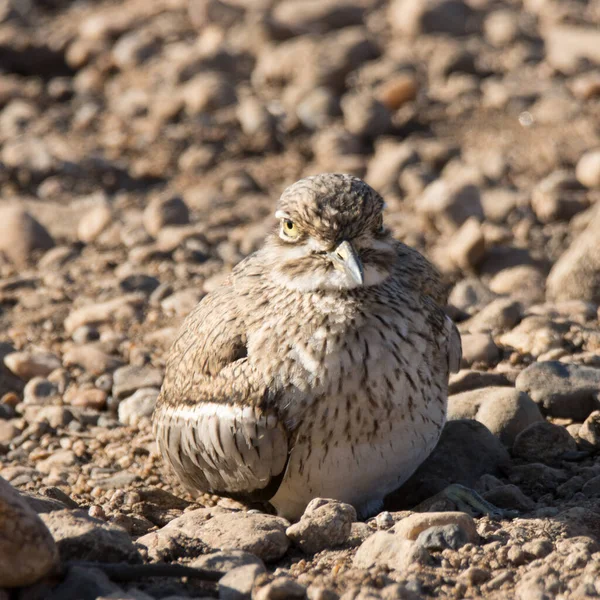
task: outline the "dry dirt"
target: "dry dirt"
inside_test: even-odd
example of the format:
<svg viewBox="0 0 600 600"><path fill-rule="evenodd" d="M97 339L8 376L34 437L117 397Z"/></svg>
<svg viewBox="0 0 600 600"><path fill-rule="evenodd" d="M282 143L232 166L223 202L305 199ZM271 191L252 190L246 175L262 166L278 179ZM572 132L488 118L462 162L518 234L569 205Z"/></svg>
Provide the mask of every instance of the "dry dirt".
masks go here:
<svg viewBox="0 0 600 600"><path fill-rule="evenodd" d="M124 0L120 1L0 0L0 475L21 493L0 486L0 587L0 599L191 598L317 599L456 598L582 599L600 597L600 161L600 4L599 0ZM451 291L448 309L463 333L463 370L450 380L450 421L437 452L374 520L352 524L329 504L314 522L316 530L346 532L319 548L308 528L286 538L286 524L214 496L193 499L168 478L155 451L149 418L161 382L166 352L183 318L242 258L258 248L271 227L274 202L285 186L303 176L325 171L350 172L362 177L386 197L386 220L396 237L420 249L441 269ZM419 534L405 532L411 509L452 482L470 486L498 507L516 511L512 518L450 516ZM122 577L87 566L73 566L73 560L206 566L198 557L223 550L208 567L229 572L220 585L142 569ZM21 554L20 565L8 574L8 558ZM34 512L39 513L58 545L58 552ZM34 536L28 526L49 546L45 556ZM440 500L428 509L457 508Z"/></svg>

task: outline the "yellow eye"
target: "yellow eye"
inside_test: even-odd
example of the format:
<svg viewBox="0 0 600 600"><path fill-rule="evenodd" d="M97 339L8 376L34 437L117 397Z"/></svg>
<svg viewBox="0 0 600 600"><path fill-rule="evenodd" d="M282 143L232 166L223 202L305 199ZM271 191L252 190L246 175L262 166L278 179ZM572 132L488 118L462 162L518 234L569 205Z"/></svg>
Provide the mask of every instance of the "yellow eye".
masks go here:
<svg viewBox="0 0 600 600"><path fill-rule="evenodd" d="M290 238L293 239L297 238L299 235L298 229L294 223L289 219L282 219L282 230L285 235Z"/></svg>

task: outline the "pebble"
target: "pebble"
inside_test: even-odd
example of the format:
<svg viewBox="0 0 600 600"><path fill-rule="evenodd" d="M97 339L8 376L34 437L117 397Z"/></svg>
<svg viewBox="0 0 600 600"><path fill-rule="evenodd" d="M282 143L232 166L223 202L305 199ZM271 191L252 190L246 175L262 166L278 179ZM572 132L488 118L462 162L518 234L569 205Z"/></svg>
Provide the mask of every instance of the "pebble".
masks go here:
<svg viewBox="0 0 600 600"><path fill-rule="evenodd" d="M473 10L467 3L460 0L425 0L418 2L411 0L394 0L389 5L388 14L392 27L399 32L411 36L416 36L420 34L448 34L452 36L462 36L468 32L468 24L472 21Z"/></svg>
<svg viewBox="0 0 600 600"><path fill-rule="evenodd" d="M157 369L150 366L135 366L130 365L118 368L113 375L113 395L117 398L121 399L129 396L141 388L159 388L162 384L163 374Z"/></svg>
<svg viewBox="0 0 600 600"><path fill-rule="evenodd" d="M62 366L59 358L54 353L39 351L34 351L30 352L15 352L4 355L4 363L9 370L23 380L28 381L35 377L46 377L54 370Z"/></svg>
<svg viewBox="0 0 600 600"><path fill-rule="evenodd" d="M547 278L547 298L552 301L573 300L584 300L600 304L600 290L596 284L600 275L600 246L597 234L600 227L600 211L597 211L584 231L578 234L567 249L554 264Z"/></svg>
<svg viewBox="0 0 600 600"><path fill-rule="evenodd" d="M306 598L306 587L289 577L280 576L276 578L270 583L265 586L258 589L252 595L253 600L287 600L302 599Z"/></svg>
<svg viewBox="0 0 600 600"><path fill-rule="evenodd" d="M461 369L458 373L454 373L450 375L448 387L448 392L450 396L464 392L489 387L501 387L510 386L511 384L505 373L500 373L467 369Z"/></svg>
<svg viewBox="0 0 600 600"><path fill-rule="evenodd" d="M144 387L137 390L130 396L120 402L118 408L118 413L119 421L125 425L132 426L136 426L143 417L149 418L153 413L160 390L154 387Z"/></svg>
<svg viewBox="0 0 600 600"><path fill-rule="evenodd" d="M262 576L265 572L265 568L255 564L248 564L228 569L227 573L219 581L219 600L248 600L251 596L252 591L258 578Z"/></svg>
<svg viewBox="0 0 600 600"><path fill-rule="evenodd" d="M413 101L417 96L419 89L419 85L416 77L409 73L400 73L389 78L378 87L377 92L377 97L381 103L391 111L397 110L407 103Z"/></svg>
<svg viewBox="0 0 600 600"><path fill-rule="evenodd" d="M89 304L80 308L73 309L64 321L65 332L70 335L78 328L85 325L96 325L121 320L132 320L135 316L135 309L141 305L144 301L143 297L136 293L131 293L105 302Z"/></svg>
<svg viewBox="0 0 600 600"><path fill-rule="evenodd" d="M562 349L564 342L564 335L569 329L569 325L563 322L556 321L543 316L533 315L525 317L514 329L499 336L497 340L503 347L512 348L525 355L530 354L532 357L537 358L554 349Z"/></svg>
<svg viewBox="0 0 600 600"><path fill-rule="evenodd" d="M576 176L578 181L587 188L600 189L600 150L595 150L585 153L579 160L576 167Z"/></svg>
<svg viewBox="0 0 600 600"><path fill-rule="evenodd" d="M534 501L523 493L520 488L512 484L501 485L483 494L484 499L496 506L506 509L526 512L534 509L536 505Z"/></svg>
<svg viewBox="0 0 600 600"><path fill-rule="evenodd" d="M582 446L596 450L600 447L600 411L598 410L591 412L579 429L578 436L580 442Z"/></svg>
<svg viewBox="0 0 600 600"><path fill-rule="evenodd" d="M305 553L313 554L325 549L341 545L346 542L351 532L352 523L357 520L356 510L350 505L334 500L315 498L308 504L300 520L286 529L286 536Z"/></svg>
<svg viewBox="0 0 600 600"><path fill-rule="evenodd" d="M523 305L528 305L545 301L545 294L546 276L536 267L529 265L519 265L501 270L489 281L489 289L496 294L507 295L511 297L513 301L519 302Z"/></svg>
<svg viewBox="0 0 600 600"><path fill-rule="evenodd" d="M464 543L468 543L479 544L479 537L474 520L471 516L463 512L451 512L438 512L416 513L404 518L400 521L392 528L392 532L404 539L418 541L422 534L433 528L452 526L461 532L461 537L465 540Z"/></svg>
<svg viewBox="0 0 600 600"><path fill-rule="evenodd" d="M106 391L96 388L85 388L81 389L74 386L65 396L65 399L71 406L89 408L100 411L106 407L107 397Z"/></svg>
<svg viewBox="0 0 600 600"><path fill-rule="evenodd" d="M87 244L94 242L107 227L111 224L113 217L111 208L107 200L102 196L96 206L90 209L80 220L77 227L77 236L80 241Z"/></svg>
<svg viewBox="0 0 600 600"><path fill-rule="evenodd" d="M116 562L137 563L141 562L140 556L130 537L122 528L91 517L83 510L67 510L54 511L40 515L56 542L62 560L87 560L103 562Z"/></svg>
<svg viewBox="0 0 600 600"><path fill-rule="evenodd" d="M63 365L66 367L78 366L82 368L88 373L95 376L99 376L109 371L113 371L123 365L123 361L119 358L108 354L102 350L99 344L91 343L87 344L77 345L72 347L63 354ZM80 331L79 327L76 331Z"/></svg>
<svg viewBox="0 0 600 600"><path fill-rule="evenodd" d="M519 433L516 438L513 445L512 451L514 455L532 462L552 462L558 460L562 456L568 453L577 451L577 445L575 441L565 428L545 421L534 423Z"/></svg>
<svg viewBox="0 0 600 600"><path fill-rule="evenodd" d="M460 268L465 269L472 269L476 267L484 257L486 248L485 240L482 232L481 225L478 219L474 217L469 217L452 236L445 245L444 250L452 261Z"/></svg>
<svg viewBox="0 0 600 600"><path fill-rule="evenodd" d="M40 518L14 488L4 479L0 477L0 563L2 567L0 571L0 588L11 588L28 586L43 578L54 570L58 562L58 551L51 534Z"/></svg>
<svg viewBox="0 0 600 600"><path fill-rule="evenodd" d="M461 336L462 344L462 353L461 366L467 368L475 364L480 365L493 365L501 358L500 350L489 333L468 333Z"/></svg>
<svg viewBox="0 0 600 600"><path fill-rule="evenodd" d="M22 207L15 205L10 205L0 208L0 249L16 266L23 267L30 263L36 250L48 250L54 246L54 241L44 226Z"/></svg>
<svg viewBox="0 0 600 600"><path fill-rule="evenodd" d="M580 422L586 419L591 412L600 407L600 400L597 395L600 384L600 371L592 367L574 364L567 364L557 361L547 361L534 363L522 371L517 378L515 384L517 389L527 393L532 400L541 407L543 411L554 417L571 418Z"/></svg>
<svg viewBox="0 0 600 600"><path fill-rule="evenodd" d="M344 118L344 123L348 132L355 135L371 139L389 132L392 126L391 115L388 109L378 100L370 94L366 93L348 94L342 97L341 106Z"/></svg>
<svg viewBox="0 0 600 600"><path fill-rule="evenodd" d="M150 235L156 237L162 228L169 226L177 226L189 224L189 210L186 204L182 198L178 196L155 197L148 205L143 214L143 223L146 230Z"/></svg>
<svg viewBox="0 0 600 600"><path fill-rule="evenodd" d="M25 404L47 404L58 398L59 391L57 385L50 381L42 377L32 377L25 386L23 393L23 400Z"/></svg>
<svg viewBox="0 0 600 600"><path fill-rule="evenodd" d="M516 326L522 317L522 307L520 303L511 298L498 298L493 300L469 319L459 325L460 331L473 333L482 332L490 332L499 333L503 331L509 330Z"/></svg>
<svg viewBox="0 0 600 600"><path fill-rule="evenodd" d="M511 447L517 435L524 429L533 423L544 420L537 406L526 393L507 387L486 387L449 396L448 402L448 420L467 419L475 419L487 427L506 447Z"/></svg>
<svg viewBox="0 0 600 600"><path fill-rule="evenodd" d="M184 85L181 92L186 111L191 115L198 115L205 112L211 112L223 107L231 105L235 103L237 98L235 89L223 74L212 72L205 72L207 73L198 74Z"/></svg>
<svg viewBox="0 0 600 600"><path fill-rule="evenodd" d="M429 553L415 542L407 539L390 530L376 532L364 541L358 549L353 560L353 566L357 568L368 569L378 566L398 571L405 572L414 564L427 564L430 559Z"/></svg>
<svg viewBox="0 0 600 600"><path fill-rule="evenodd" d="M446 233L451 234L457 231L464 222L473 217L479 221L483 219L483 211L481 203L480 191L476 185L470 183L450 182L443 179L438 179L427 186L418 199L416 205L416 210L434 221L439 229Z"/></svg>

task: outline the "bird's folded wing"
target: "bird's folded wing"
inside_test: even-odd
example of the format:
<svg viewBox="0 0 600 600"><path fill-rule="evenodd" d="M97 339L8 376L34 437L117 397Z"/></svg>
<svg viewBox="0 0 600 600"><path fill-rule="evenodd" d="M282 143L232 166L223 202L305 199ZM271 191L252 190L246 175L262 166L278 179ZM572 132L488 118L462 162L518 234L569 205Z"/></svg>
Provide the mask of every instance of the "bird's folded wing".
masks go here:
<svg viewBox="0 0 600 600"><path fill-rule="evenodd" d="M154 429L161 453L187 487L195 491L205 491L265 501L274 494L284 471L288 456L288 433L276 415L264 408L268 390L246 358L246 342L243 308L239 306L239 296L232 285L226 285L205 298L186 319L168 361L162 389L153 418Z"/></svg>

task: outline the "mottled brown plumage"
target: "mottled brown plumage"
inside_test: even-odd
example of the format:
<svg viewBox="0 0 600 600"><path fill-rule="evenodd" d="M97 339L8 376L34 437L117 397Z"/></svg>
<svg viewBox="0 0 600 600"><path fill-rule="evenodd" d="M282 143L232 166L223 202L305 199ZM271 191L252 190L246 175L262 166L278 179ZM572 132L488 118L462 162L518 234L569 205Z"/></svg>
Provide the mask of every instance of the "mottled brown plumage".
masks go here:
<svg viewBox="0 0 600 600"><path fill-rule="evenodd" d="M448 372L459 368L460 336L443 310L446 297L437 272L420 253L394 240L382 225L383 199L362 180L348 175L325 174L301 180L283 192L276 209L282 228L267 239L263 248L240 263L222 287L205 297L186 320L168 359L165 379L154 417L154 429L162 456L189 490L270 502L281 515L295 520L313 497L331 497L352 503L364 517L379 509L384 496L405 481L434 448L445 420Z"/></svg>

